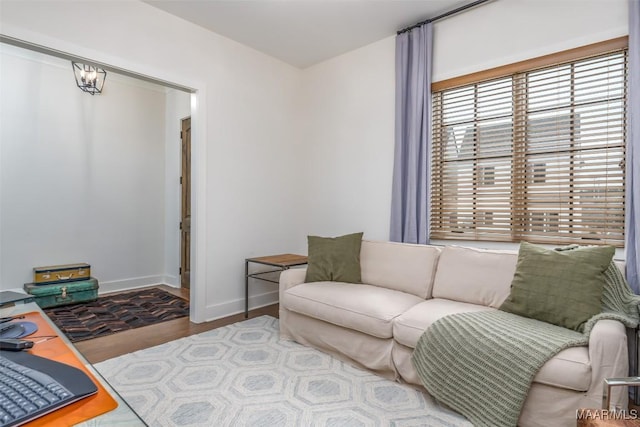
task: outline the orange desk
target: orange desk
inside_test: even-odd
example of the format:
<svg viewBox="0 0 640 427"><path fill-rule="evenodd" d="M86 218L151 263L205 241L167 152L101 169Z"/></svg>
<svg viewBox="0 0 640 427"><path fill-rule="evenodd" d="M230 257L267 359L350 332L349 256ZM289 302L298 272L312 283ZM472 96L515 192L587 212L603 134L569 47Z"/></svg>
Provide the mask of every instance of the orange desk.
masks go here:
<svg viewBox="0 0 640 427"><path fill-rule="evenodd" d="M34 347L28 351L32 354L70 365L82 370L92 379L99 390L96 394L80 400L26 424L30 427L51 426L61 427L81 424L85 421L91 420L91 425L99 425L110 426L114 425L141 426L147 426L73 346L34 302L12 306L0 308L0 317L17 316L25 316L21 320L33 322L38 326L38 330L33 334L24 338L35 342ZM51 336L56 338L44 339Z"/></svg>
<svg viewBox="0 0 640 427"><path fill-rule="evenodd" d="M64 343L40 313L36 312L24 313L24 320L34 322L39 328L31 337L24 337L37 343L29 351L29 353L69 365L82 370L91 378L98 388L98 393L80 400L37 419L27 424L29 426L71 426L95 417L115 409L118 405L116 402L95 377L75 355L71 349ZM38 342L46 338L39 338L51 336L58 336L44 341Z"/></svg>

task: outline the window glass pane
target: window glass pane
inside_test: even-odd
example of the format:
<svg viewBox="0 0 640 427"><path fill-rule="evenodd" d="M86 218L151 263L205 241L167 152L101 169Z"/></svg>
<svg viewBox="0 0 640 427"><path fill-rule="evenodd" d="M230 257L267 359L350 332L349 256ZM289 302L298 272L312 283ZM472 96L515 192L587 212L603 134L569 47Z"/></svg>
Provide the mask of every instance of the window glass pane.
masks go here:
<svg viewBox="0 0 640 427"><path fill-rule="evenodd" d="M552 108L560 108L565 107L571 104L571 67L567 65L551 70L546 70L534 72L528 74L528 107L529 111L544 110Z"/></svg>
<svg viewBox="0 0 640 427"><path fill-rule="evenodd" d="M550 152L565 151L570 148L575 134L576 120L576 115L569 109L559 109L545 112L529 114L526 123L527 139L529 152Z"/></svg>
<svg viewBox="0 0 640 427"><path fill-rule="evenodd" d="M624 117L625 111L625 107L622 100L615 100L613 101L587 105L576 107L577 124L578 124L576 137L580 144L581 148L591 148L616 145L623 145L625 120Z"/></svg>
<svg viewBox="0 0 640 427"><path fill-rule="evenodd" d="M511 115L512 111L512 96L511 79L503 79L499 80L478 84L476 93L477 103L477 111L476 118L481 120L483 119Z"/></svg>
<svg viewBox="0 0 640 427"><path fill-rule="evenodd" d="M602 58L580 62L575 65L574 74L574 88L575 92L574 99L574 103L582 103L600 101L615 98L622 98L624 95L624 56L620 54L607 58Z"/></svg>
<svg viewBox="0 0 640 427"><path fill-rule="evenodd" d="M443 116L444 124L471 122L474 118L474 87L468 87L466 88L457 89L445 92L443 96L443 102L446 106Z"/></svg>

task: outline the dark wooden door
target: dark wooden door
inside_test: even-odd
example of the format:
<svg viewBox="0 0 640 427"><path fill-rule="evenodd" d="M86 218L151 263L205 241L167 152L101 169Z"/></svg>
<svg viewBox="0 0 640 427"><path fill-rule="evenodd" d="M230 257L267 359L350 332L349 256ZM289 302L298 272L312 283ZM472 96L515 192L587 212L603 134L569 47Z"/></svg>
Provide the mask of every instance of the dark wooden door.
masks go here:
<svg viewBox="0 0 640 427"><path fill-rule="evenodd" d="M190 288L190 246L191 200L191 118L182 119L181 126L182 155L181 180L181 221L180 225L181 231L181 259L180 263L181 283L181 287L188 289Z"/></svg>

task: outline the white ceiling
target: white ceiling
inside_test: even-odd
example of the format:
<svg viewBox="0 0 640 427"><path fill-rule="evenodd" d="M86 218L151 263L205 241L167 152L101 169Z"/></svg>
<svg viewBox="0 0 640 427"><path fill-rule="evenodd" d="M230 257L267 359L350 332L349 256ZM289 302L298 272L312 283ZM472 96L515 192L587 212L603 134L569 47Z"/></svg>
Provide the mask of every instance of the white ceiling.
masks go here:
<svg viewBox="0 0 640 427"><path fill-rule="evenodd" d="M143 0L148 4L241 43L247 45L299 68L305 68L322 61L393 35L399 30L468 3L464 0Z"/></svg>

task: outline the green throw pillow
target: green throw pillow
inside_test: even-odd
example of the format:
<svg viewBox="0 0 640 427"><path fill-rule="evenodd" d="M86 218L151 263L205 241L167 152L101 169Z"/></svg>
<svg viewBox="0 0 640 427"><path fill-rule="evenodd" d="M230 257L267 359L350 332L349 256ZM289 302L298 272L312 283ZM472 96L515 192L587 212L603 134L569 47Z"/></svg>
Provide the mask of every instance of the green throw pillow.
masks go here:
<svg viewBox="0 0 640 427"><path fill-rule="evenodd" d="M357 283L361 283L360 254L361 244L363 233L361 232L333 238L327 238L315 236L308 236L308 264L305 282L331 281Z"/></svg>
<svg viewBox="0 0 640 427"><path fill-rule="evenodd" d="M516 270L511 286L511 293L499 309L509 312L571 329L577 330L592 316L601 312L601 304L604 282L604 271L609 267L615 251L613 247L607 246L580 247L572 250L560 251L551 250L527 243L521 242Z"/></svg>

